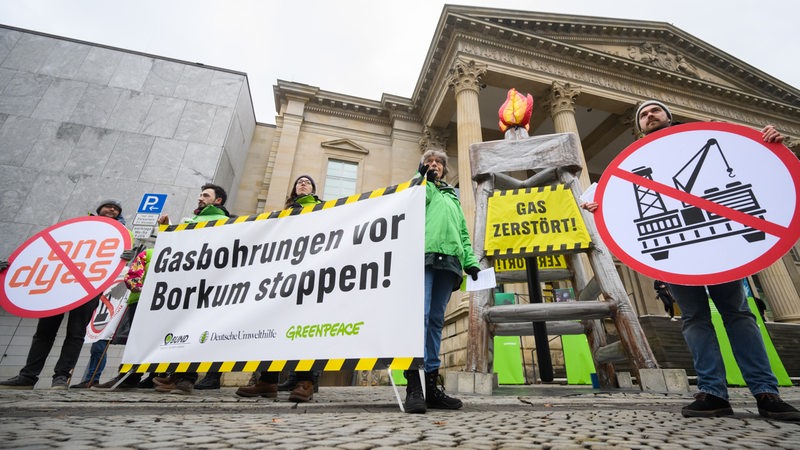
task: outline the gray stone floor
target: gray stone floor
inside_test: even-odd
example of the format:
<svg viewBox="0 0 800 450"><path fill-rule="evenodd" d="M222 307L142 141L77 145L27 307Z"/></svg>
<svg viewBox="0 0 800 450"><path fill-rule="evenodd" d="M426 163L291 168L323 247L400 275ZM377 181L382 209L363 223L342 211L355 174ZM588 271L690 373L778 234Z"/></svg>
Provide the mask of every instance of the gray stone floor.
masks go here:
<svg viewBox="0 0 800 450"><path fill-rule="evenodd" d="M501 387L493 396L461 395L466 407L459 411L431 411L423 415L402 414L390 387L322 387L309 404L289 403L285 392L277 400L237 398L233 388L196 392L189 396L161 394L151 390L108 392L85 390L0 391L0 448L92 448L147 449L169 448L386 449L393 448L556 449L800 449L800 424L760 419L753 399L743 387L730 391L735 415L727 418L687 419L680 416L680 408L692 399L690 394L664 394L631 390L606 391L559 385L541 385L521 387ZM782 388L782 397L794 405L800 405L800 387Z"/></svg>

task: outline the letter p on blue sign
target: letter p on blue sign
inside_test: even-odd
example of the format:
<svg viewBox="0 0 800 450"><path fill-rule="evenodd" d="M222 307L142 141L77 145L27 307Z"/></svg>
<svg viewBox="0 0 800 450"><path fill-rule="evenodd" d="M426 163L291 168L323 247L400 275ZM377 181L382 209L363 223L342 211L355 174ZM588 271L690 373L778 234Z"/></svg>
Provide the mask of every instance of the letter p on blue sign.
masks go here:
<svg viewBox="0 0 800 450"><path fill-rule="evenodd" d="M137 212L140 213L154 213L156 214L161 212L165 204L167 194L158 194L148 193L143 196Z"/></svg>

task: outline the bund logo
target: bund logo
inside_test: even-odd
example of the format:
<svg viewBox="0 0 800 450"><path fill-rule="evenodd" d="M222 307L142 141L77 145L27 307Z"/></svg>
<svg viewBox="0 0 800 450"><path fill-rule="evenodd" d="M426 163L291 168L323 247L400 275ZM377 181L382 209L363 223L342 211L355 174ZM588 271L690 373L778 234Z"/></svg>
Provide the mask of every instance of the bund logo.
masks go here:
<svg viewBox="0 0 800 450"><path fill-rule="evenodd" d="M206 342L207 342L209 333L207 332L209 331L204 331L200 336L199 342L202 344Z"/></svg>
<svg viewBox="0 0 800 450"><path fill-rule="evenodd" d="M187 343L189 339L189 335L175 335L172 333L168 333L164 338L164 346L183 344Z"/></svg>

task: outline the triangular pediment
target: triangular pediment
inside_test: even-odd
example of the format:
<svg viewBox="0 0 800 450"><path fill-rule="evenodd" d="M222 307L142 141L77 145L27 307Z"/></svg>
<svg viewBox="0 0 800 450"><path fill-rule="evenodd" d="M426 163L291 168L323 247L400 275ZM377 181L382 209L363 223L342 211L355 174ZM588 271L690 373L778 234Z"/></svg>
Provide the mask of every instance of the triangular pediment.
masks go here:
<svg viewBox="0 0 800 450"><path fill-rule="evenodd" d="M729 74L722 75L717 73L713 68L706 67L706 63L697 60L685 52L664 43L652 40L639 39L625 44L609 44L585 43L584 46L597 52L620 58L624 58L653 69L671 72L683 77L720 84L730 88L744 88L745 83L741 83Z"/></svg>
<svg viewBox="0 0 800 450"><path fill-rule="evenodd" d="M480 48L478 56L496 60L501 64L513 63L519 59L521 68L525 70L551 58L602 71L632 77L646 83L649 78L663 85L691 86L726 97L741 99L746 103L754 101L773 103L769 108L800 108L800 91L779 80L666 22L643 21L447 5L444 9L418 85L418 95L423 98L426 86L435 84L436 64L447 61L448 54L455 48L469 55L469 47ZM465 43L459 48L454 42L458 40Z"/></svg>
<svg viewBox="0 0 800 450"><path fill-rule="evenodd" d="M326 149L331 149L348 152L362 154L369 154L369 150L362 146L357 144L349 139L338 139L321 143L321 146Z"/></svg>

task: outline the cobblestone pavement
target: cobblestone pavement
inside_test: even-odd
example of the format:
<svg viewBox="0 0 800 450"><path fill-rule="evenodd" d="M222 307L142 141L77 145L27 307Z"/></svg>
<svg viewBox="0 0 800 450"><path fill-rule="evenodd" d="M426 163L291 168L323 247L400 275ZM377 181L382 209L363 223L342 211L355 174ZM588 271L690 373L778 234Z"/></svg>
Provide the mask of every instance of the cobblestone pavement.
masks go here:
<svg viewBox="0 0 800 450"><path fill-rule="evenodd" d="M142 449L177 448L207 449L226 448L339 449L441 448L510 449L800 449L800 424L760 419L754 401L745 388L731 389L731 401L736 415L727 418L687 419L680 416L680 408L691 401L691 394L664 394L622 390L604 391L583 387L541 385L521 387L502 387L492 396L460 395L466 405L461 411L431 411L423 415L402 414L390 387L322 387L309 404L288 403L285 391L275 400L263 398L249 399L235 397L233 388L196 392L188 396L161 394L151 390L112 392L73 389L67 390L0 391L0 448L97 448ZM797 407L800 403L800 387L782 388L782 397Z"/></svg>

